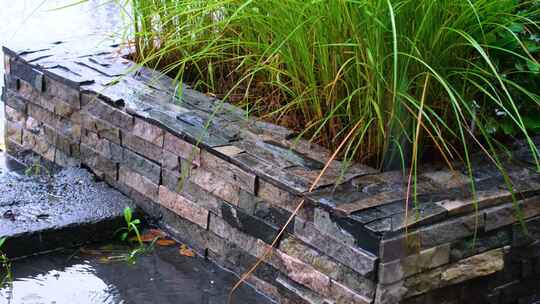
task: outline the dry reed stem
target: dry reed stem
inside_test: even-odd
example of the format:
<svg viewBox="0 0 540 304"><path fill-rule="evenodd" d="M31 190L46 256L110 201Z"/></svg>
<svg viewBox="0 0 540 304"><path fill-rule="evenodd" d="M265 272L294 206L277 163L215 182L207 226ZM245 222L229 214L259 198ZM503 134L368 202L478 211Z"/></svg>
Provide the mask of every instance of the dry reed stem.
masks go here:
<svg viewBox="0 0 540 304"><path fill-rule="evenodd" d="M275 245L282 235L290 223L294 218L298 212L302 207L306 199L302 199L286 222L272 242L270 246L267 246L262 256L258 258L257 262L246 272L241 276L239 281L234 285L229 294L228 299L228 303L231 304L232 296L234 292L256 269L259 265L265 261L267 257L271 254L273 249ZM310 187L308 193L313 191L324 174L334 159L336 158L340 151L348 140L354 133L362 123L362 119L356 123L356 124L349 132L328 160L323 168Z"/></svg>

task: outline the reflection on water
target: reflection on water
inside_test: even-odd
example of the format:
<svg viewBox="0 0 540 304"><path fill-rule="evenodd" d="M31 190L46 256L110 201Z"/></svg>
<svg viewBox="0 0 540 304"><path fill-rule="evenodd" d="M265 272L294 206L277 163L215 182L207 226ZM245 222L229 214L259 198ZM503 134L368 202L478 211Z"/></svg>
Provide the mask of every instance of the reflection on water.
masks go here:
<svg viewBox="0 0 540 304"><path fill-rule="evenodd" d="M110 248L110 245L100 247L86 248L82 251L70 252L62 252L28 258L13 263L14 281L11 288L0 289L0 304L42 304L46 303L65 304L79 303L84 304L156 303L163 304L226 304L229 290L236 281L236 277L199 257L189 257L180 255L177 246L157 247L152 253L138 257L135 264L131 265L124 261L110 262L105 263L101 248ZM248 286L244 285L236 291L233 303L242 304L271 304L269 300L258 294ZM118 249L114 250L118 255Z"/></svg>
<svg viewBox="0 0 540 304"><path fill-rule="evenodd" d="M108 286L105 282L95 275L95 270L92 266L85 264L76 264L60 270L52 270L26 278L21 278L14 281L12 287L0 290L0 297L7 303L24 303L28 304L49 303L101 303L105 304L114 303L123 303L114 298L117 293L113 287Z"/></svg>
<svg viewBox="0 0 540 304"><path fill-rule="evenodd" d="M79 2L79 0L0 0L0 45L14 47L31 47L37 44L47 43L60 40L75 40L80 38L82 42L87 35L108 36L114 33L118 35L122 27L121 15L114 1L108 0L89 0L84 3L66 8L58 9L67 5ZM3 86L4 65L2 56L0 67L0 86ZM0 134L4 134L3 129L3 111L0 111ZM0 136L0 146L3 142L3 136Z"/></svg>

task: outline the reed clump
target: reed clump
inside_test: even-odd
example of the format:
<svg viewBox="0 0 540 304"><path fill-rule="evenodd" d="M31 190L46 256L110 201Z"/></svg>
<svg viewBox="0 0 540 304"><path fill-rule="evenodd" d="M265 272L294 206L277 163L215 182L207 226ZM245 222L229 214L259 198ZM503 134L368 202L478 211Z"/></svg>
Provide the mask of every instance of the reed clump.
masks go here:
<svg viewBox="0 0 540 304"><path fill-rule="evenodd" d="M269 0L130 0L129 6L137 60L189 83L196 88L243 107L249 114L273 121L298 131L300 135L335 150L353 126L360 124L339 154L345 162L355 160L379 167L411 166L412 160L436 156L449 163L457 159L468 163L470 151L483 150L490 154L496 163L503 139L516 136L526 140L538 167L538 151L531 138L540 128L540 118L529 115L540 108L540 66L539 61L540 5L534 1L497 0Z"/></svg>

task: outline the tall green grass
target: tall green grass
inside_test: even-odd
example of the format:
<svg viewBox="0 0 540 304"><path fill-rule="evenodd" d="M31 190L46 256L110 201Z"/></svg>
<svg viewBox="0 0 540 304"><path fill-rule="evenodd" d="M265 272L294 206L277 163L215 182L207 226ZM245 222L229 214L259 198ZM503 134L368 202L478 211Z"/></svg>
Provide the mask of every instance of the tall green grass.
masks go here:
<svg viewBox="0 0 540 304"><path fill-rule="evenodd" d="M182 0L132 0L126 7L130 9L138 60L188 82L199 89L240 105L250 113L296 129L301 135L334 149L353 126L360 122L361 126L347 143L342 154L345 160L357 160L380 167L414 166L418 160L435 154L450 164L454 159L469 163L469 152L479 149L487 152L496 164L500 144L493 125L502 116L518 136L526 140L539 170L539 154L531 139L530 129L523 118L523 108L540 108L540 93L509 76L519 73L523 77L540 81L538 55L528 39L514 31L517 27L524 32L539 31L540 9L534 1L498 0ZM521 69L500 65L500 56L520 64ZM512 40L513 49L500 43L501 37Z"/></svg>

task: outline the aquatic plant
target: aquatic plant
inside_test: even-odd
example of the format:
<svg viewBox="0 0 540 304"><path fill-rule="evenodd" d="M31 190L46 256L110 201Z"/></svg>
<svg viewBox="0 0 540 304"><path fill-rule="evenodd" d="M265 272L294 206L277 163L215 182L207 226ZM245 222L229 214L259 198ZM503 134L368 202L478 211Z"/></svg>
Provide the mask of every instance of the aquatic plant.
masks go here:
<svg viewBox="0 0 540 304"><path fill-rule="evenodd" d="M120 228L114 233L116 234L120 233L120 239L123 241L134 241L138 244L136 247L128 251L127 253L109 257L108 260L111 261L118 261L116 260L126 261L131 264L135 264L138 256L152 252L154 250L156 241L158 241L159 237L154 237L149 244L145 244L140 232L139 227L141 223L140 219L133 218L133 209L127 206L124 209L123 215L125 223L125 227Z"/></svg>
<svg viewBox="0 0 540 304"><path fill-rule="evenodd" d="M35 156L31 164L26 167L25 171L25 175L30 176L39 176L44 173L48 176L52 175L51 174L49 170L41 163L41 160L39 156Z"/></svg>
<svg viewBox="0 0 540 304"><path fill-rule="evenodd" d="M125 207L123 213L125 223L125 227L120 228L114 233L116 234L120 233L120 239L123 241L128 241L131 235L135 233L135 239L141 247L144 244L141 238L141 235L138 227L141 223L140 219L133 218L133 211L131 207Z"/></svg>
<svg viewBox="0 0 540 304"><path fill-rule="evenodd" d="M0 267L1 271L0 276L0 287L2 287L7 283L11 283L13 279L12 275L11 264L9 259L1 250L6 240L5 236L4 238L0 238Z"/></svg>

